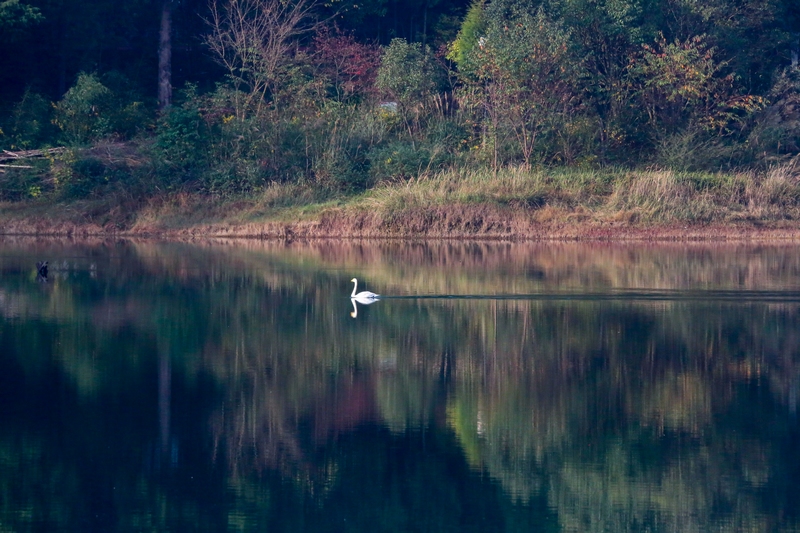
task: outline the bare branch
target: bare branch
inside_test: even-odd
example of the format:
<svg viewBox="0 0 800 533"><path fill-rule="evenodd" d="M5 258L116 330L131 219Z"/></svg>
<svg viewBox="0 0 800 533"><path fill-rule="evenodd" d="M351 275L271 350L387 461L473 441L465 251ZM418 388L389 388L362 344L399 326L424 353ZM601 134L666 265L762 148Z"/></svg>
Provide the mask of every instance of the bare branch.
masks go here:
<svg viewBox="0 0 800 533"><path fill-rule="evenodd" d="M242 102L237 102L237 115L241 119L248 108L255 103L257 112L270 93L274 91L280 80L283 69L293 61L293 49L298 37L314 29L315 25L309 16L316 0L211 0L209 24L212 32L205 38L205 43L214 53L218 62L227 70L236 90L245 90L247 95Z"/></svg>

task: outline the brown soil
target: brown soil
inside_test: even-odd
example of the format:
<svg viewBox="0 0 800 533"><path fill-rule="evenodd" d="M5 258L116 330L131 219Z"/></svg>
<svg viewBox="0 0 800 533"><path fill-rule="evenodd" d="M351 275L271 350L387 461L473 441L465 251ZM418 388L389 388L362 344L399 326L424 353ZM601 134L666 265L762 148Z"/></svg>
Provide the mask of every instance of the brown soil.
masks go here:
<svg viewBox="0 0 800 533"><path fill-rule="evenodd" d="M182 239L221 238L303 239L308 238L422 238L516 240L659 241L800 241L800 222L786 221L775 222L741 221L733 223L689 224L675 223L655 225L637 223L635 217L617 216L610 220L603 220L591 215L573 212L555 212L547 209L525 210L482 205L453 205L428 208L413 208L398 212L385 213L331 208L310 220L241 222L225 216L214 216L215 222L189 222L168 224L157 216L140 217L127 227L112 219L102 223L76 211L61 211L57 216L46 212L36 213L26 209L16 213L8 209L0 211L0 235L42 235L75 237L108 236L152 237ZM126 219L136 218L126 214Z"/></svg>

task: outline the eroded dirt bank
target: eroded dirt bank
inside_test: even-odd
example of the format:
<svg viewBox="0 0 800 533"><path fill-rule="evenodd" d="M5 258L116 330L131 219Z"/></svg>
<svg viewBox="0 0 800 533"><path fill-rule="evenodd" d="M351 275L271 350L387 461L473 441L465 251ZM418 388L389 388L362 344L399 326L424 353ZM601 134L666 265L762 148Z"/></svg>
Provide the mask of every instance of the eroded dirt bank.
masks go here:
<svg viewBox="0 0 800 533"><path fill-rule="evenodd" d="M623 213L613 217L602 218L584 213L530 211L480 205L453 206L429 208L413 208L391 213L361 210L328 209L314 217L298 218L294 220L241 220L231 216L212 216L209 220L192 222L190 217L182 222L159 216L127 217L133 223L123 224L118 220L110 219L103 222L73 212L69 217L62 212L52 215L44 214L0 213L0 235L38 235L79 237L106 236L156 237L177 239L222 238L302 239L307 238L419 238L533 240L646 241L800 241L800 221L754 221L742 220L725 222L695 223L673 222L660 224L637 222L635 216Z"/></svg>

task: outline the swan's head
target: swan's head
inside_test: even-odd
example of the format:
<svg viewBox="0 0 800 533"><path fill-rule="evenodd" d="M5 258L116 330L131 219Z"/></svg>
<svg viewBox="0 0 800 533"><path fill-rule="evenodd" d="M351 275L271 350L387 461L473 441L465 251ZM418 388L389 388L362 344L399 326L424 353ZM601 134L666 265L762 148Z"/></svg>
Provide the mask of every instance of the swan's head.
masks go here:
<svg viewBox="0 0 800 533"><path fill-rule="evenodd" d="M351 281L351 282L356 283L357 281L357 279L356 278L352 278Z"/></svg>

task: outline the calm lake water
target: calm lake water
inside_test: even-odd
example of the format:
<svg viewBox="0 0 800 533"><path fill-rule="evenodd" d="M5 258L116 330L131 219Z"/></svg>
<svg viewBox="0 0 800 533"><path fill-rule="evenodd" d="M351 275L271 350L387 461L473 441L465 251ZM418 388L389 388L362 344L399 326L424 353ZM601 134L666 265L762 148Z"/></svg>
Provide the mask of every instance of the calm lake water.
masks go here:
<svg viewBox="0 0 800 533"><path fill-rule="evenodd" d="M5 239L0 248L0 531L272 531L285 532L478 531L798 531L800 524L800 247L781 246L407 243L268 243L251 241L205 244L116 241L76 242ZM389 296L355 312L349 298L355 275L363 288ZM36 261L49 260L47 279L37 278Z"/></svg>

